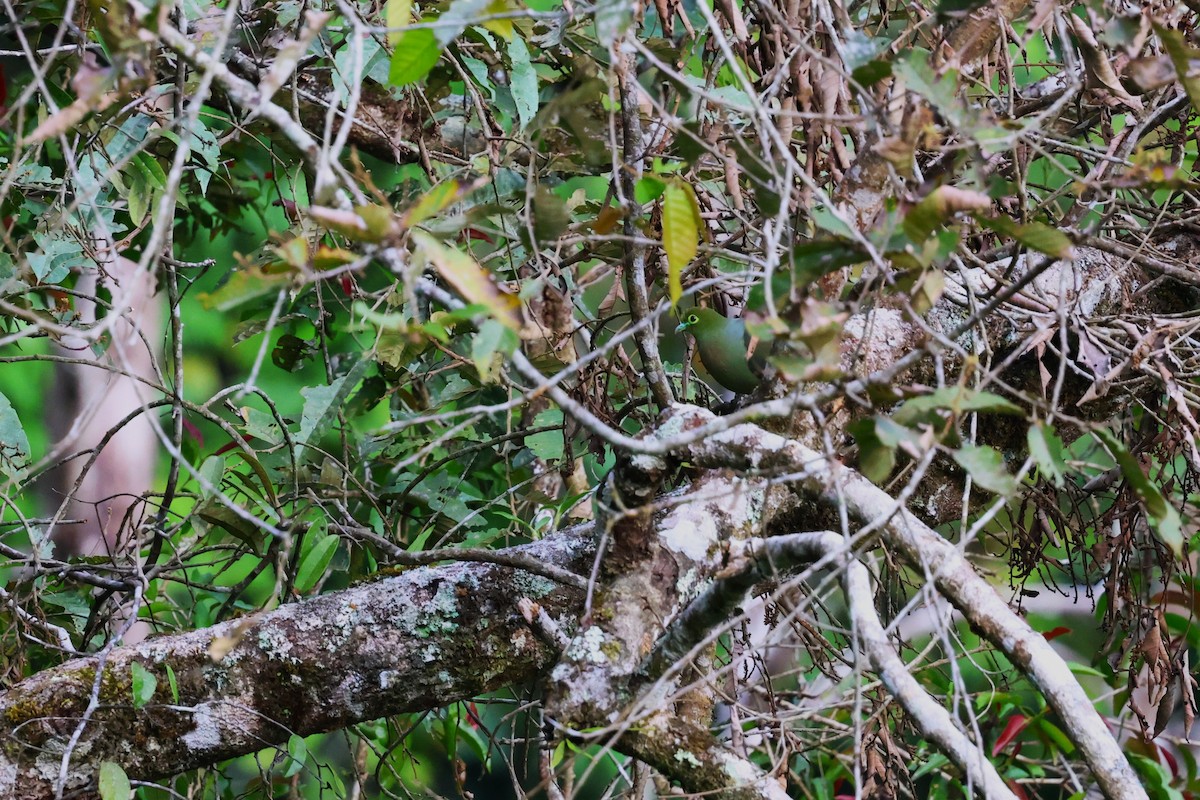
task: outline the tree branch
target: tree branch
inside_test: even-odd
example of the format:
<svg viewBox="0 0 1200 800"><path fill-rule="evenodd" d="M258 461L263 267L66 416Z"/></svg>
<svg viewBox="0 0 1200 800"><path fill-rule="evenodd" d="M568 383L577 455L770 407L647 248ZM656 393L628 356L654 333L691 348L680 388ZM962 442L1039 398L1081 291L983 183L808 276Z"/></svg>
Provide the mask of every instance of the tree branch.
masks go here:
<svg viewBox="0 0 1200 800"><path fill-rule="evenodd" d="M983 637L1003 651L1015 665L1034 682L1059 717L1071 740L1077 745L1105 795L1113 800L1148 797L1117 741L1108 732L1106 724L1066 664L1045 639L1016 614L972 567L964 554L864 477L826 456L799 443L746 424L713 436L687 449L689 458L701 466L759 471L774 470L799 474L795 487L805 495L835 507L843 502L853 521L880 525L880 539L926 576ZM678 406L672 411L673 423L687 428L702 426L712 417L711 411L689 406Z"/></svg>
<svg viewBox="0 0 1200 800"><path fill-rule="evenodd" d="M527 625L517 605L521 597L533 600L561 626L571 630L582 609L583 592L516 569L496 565L456 564L438 568L417 568L386 579L204 629L111 650L103 661L98 704L70 757L65 788L72 791L93 785L101 761L115 761L134 779L155 779L256 751L290 737L340 729L357 722L436 707L532 679L557 658L557 650ZM0 796L14 800L40 800L51 797L68 742L89 703L99 661L94 656L42 671L0 695L0 727L8 743L0 755ZM591 525L573 528L513 551L573 571L586 571L595 556ZM141 709L131 703L132 665L137 663L157 677L157 690ZM179 694L173 697L171 673Z"/></svg>

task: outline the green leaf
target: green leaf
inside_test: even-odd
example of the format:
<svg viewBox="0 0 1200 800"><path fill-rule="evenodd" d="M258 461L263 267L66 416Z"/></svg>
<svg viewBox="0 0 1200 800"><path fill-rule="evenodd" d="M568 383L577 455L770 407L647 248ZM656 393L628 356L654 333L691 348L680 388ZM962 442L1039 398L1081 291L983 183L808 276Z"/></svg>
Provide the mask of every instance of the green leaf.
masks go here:
<svg viewBox="0 0 1200 800"><path fill-rule="evenodd" d="M509 77L509 87L516 107L521 128L525 129L538 111L539 95L537 74L531 61L529 50L524 40L518 36L513 36L508 43L508 52L512 68Z"/></svg>
<svg viewBox="0 0 1200 800"><path fill-rule="evenodd" d="M1200 111L1200 78L1192 67L1193 60L1200 59L1200 51L1187 46L1182 31L1170 29L1160 25L1155 25L1154 29L1159 36L1181 83L1195 110Z"/></svg>
<svg viewBox="0 0 1200 800"><path fill-rule="evenodd" d="M864 418L847 425L847 430L855 439L859 447L858 468L867 479L878 485L891 474L896 462L895 446L886 444L878 434L875 418Z"/></svg>
<svg viewBox="0 0 1200 800"><path fill-rule="evenodd" d="M129 800L132 790L129 779L121 766L115 762L105 761L100 764L98 779L98 786L101 800Z"/></svg>
<svg viewBox="0 0 1200 800"><path fill-rule="evenodd" d="M155 118L148 114L137 113L129 116L121 125L104 148L108 160L114 163L120 162L147 145L147 136L150 132L151 126L155 124Z"/></svg>
<svg viewBox="0 0 1200 800"><path fill-rule="evenodd" d="M984 489L1000 495L1010 495L1017 491L1017 482L1007 470L1001 453L991 446L967 445L952 452L952 457L972 478L974 482Z"/></svg>
<svg viewBox="0 0 1200 800"><path fill-rule="evenodd" d="M924 244L937 229L945 225L955 213L963 211L976 211L989 208L992 201L987 195L977 192L944 185L936 188L908 211L903 220L903 230L912 243L919 246Z"/></svg>
<svg viewBox="0 0 1200 800"><path fill-rule="evenodd" d="M818 204L811 210L811 221L815 227L843 240L853 238L854 233L844 220L826 205Z"/></svg>
<svg viewBox="0 0 1200 800"><path fill-rule="evenodd" d="M644 176L636 182L634 189L634 199L639 204L647 204L657 199L662 195L666 188L666 183L662 180L656 177L650 176Z"/></svg>
<svg viewBox="0 0 1200 800"><path fill-rule="evenodd" d="M844 45L845 49L846 65L851 71L852 78L866 89L878 81L891 76L892 72L891 59L885 56L890 42L886 37L872 38L859 31L853 30L847 34Z"/></svg>
<svg viewBox="0 0 1200 800"><path fill-rule="evenodd" d="M222 478L226 467L226 459L224 455L215 455L207 458L202 463L198 472L201 479L200 486L200 493L202 498L208 499L220 494Z"/></svg>
<svg viewBox="0 0 1200 800"><path fill-rule="evenodd" d="M386 0L385 7L385 23L389 30L388 35L388 44L395 46L402 37L403 31L412 21L412 14L413 0Z"/></svg>
<svg viewBox="0 0 1200 800"><path fill-rule="evenodd" d="M41 252L27 253L26 260L39 281L46 284L58 283L67 277L72 269L86 266L82 244L74 238L62 231L53 231L48 233L34 232L33 237Z"/></svg>
<svg viewBox="0 0 1200 800"><path fill-rule="evenodd" d="M407 227L413 227L419 225L448 206L457 197L459 190L459 182L453 178L441 182L432 187L429 191L422 194L418 200L403 216L403 224Z"/></svg>
<svg viewBox="0 0 1200 800"><path fill-rule="evenodd" d="M488 319L481 324L472 341L472 359L479 374L481 383L491 383L497 378L501 359L497 356L510 356L519 343L518 335L495 319Z"/></svg>
<svg viewBox="0 0 1200 800"><path fill-rule="evenodd" d="M919 48L914 48L893 64L893 72L905 81L909 89L924 97L949 121L956 127L965 127L969 120L965 107L957 97L958 81L958 71L949 69L939 76L932 65L932 57L929 52Z"/></svg>
<svg viewBox="0 0 1200 800"><path fill-rule="evenodd" d="M629 25L633 17L634 4L628 0L598 0L594 8L594 15L597 39L600 45L606 49L613 44Z"/></svg>
<svg viewBox="0 0 1200 800"><path fill-rule="evenodd" d="M1067 666L1073 675L1095 677L1106 679L1109 677L1105 673L1090 666L1074 661L1068 661Z"/></svg>
<svg viewBox="0 0 1200 800"><path fill-rule="evenodd" d="M695 256L698 250L700 227L699 209L691 186L680 180L673 180L664 187L662 212L663 242L668 262L668 287L671 304L675 307L682 296L682 272Z"/></svg>
<svg viewBox="0 0 1200 800"><path fill-rule="evenodd" d="M1027 438L1029 451L1043 477L1053 482L1056 487L1061 489L1065 484L1066 464L1063 455L1062 442L1054 431L1043 423L1036 423L1029 428Z"/></svg>
<svg viewBox="0 0 1200 800"><path fill-rule="evenodd" d="M347 375L334 380L331 385L301 388L300 393L304 400L299 433L294 440L297 446L309 445L318 433L324 433L347 397L356 386L370 363L369 359L363 359L354 365Z"/></svg>
<svg viewBox="0 0 1200 800"><path fill-rule="evenodd" d="M1136 459L1112 432L1106 429L1100 429L1094 432L1112 455L1127 482L1131 485L1147 510L1148 522L1163 543L1167 545L1177 557L1181 556L1184 542L1182 523L1179 513L1167 500L1158 487L1151 482Z"/></svg>
<svg viewBox="0 0 1200 800"><path fill-rule="evenodd" d="M1070 756L1075 750L1075 746L1061 729L1042 716L1033 721L1032 727L1038 731L1052 743L1059 753Z"/></svg>
<svg viewBox="0 0 1200 800"><path fill-rule="evenodd" d="M283 772L283 778L290 778L297 774L304 768L308 753L307 746L304 738L296 734L292 734L289 738L287 745L287 754L289 758L289 762Z"/></svg>
<svg viewBox="0 0 1200 800"><path fill-rule="evenodd" d="M937 410L946 410L956 415L973 412L994 413L1021 416L1025 413L1021 407L998 395L958 386L950 386L936 390L930 394L907 400L892 416L897 423L908 426L930 420Z"/></svg>
<svg viewBox="0 0 1200 800"><path fill-rule="evenodd" d="M524 438L525 445L539 458L548 462L553 462L561 460L563 456L564 443L562 427L529 435ZM538 414L535 419L532 427L542 427L550 425L562 425L563 419L562 412L557 409L548 409Z"/></svg>
<svg viewBox="0 0 1200 800"><path fill-rule="evenodd" d="M441 48L432 29L405 29L400 34L392 56L389 71L389 81L393 87L400 88L407 86L423 79L430 73L439 60Z"/></svg>
<svg viewBox="0 0 1200 800"><path fill-rule="evenodd" d="M836 239L824 239L802 241L794 246L792 252L794 284L798 289L806 286L826 275L844 267L860 263L866 259L866 255L859 247Z"/></svg>
<svg viewBox="0 0 1200 800"><path fill-rule="evenodd" d="M984 227L1006 236L1010 236L1026 247L1058 259L1064 259L1073 257L1073 250L1071 240L1064 233L1039 222L1020 224L1006 217L989 218L978 214L973 217Z"/></svg>
<svg viewBox="0 0 1200 800"><path fill-rule="evenodd" d="M200 293L198 296L201 306L207 310L228 311L250 301L278 291L282 287L291 283L291 276L283 272L268 273L258 266L252 266L247 268L237 269L226 282L211 292Z"/></svg>
<svg viewBox="0 0 1200 800"><path fill-rule="evenodd" d="M143 223L166 185L166 176L157 160L145 153L139 153L132 158L122 174L126 188L124 195L127 201L131 221L136 225Z"/></svg>
<svg viewBox="0 0 1200 800"><path fill-rule="evenodd" d="M176 675L170 664L163 664L166 673L173 704L179 704L180 697Z"/></svg>
<svg viewBox="0 0 1200 800"><path fill-rule="evenodd" d="M1172 786L1172 777L1168 769L1157 761L1153 760L1141 755L1129 754L1130 763L1141 778L1148 795L1155 800L1184 800L1181 792Z"/></svg>
<svg viewBox="0 0 1200 800"><path fill-rule="evenodd" d="M302 559L297 569L294 587L296 591L302 594L311 590L324 575L336 552L340 540L337 536L325 533L314 527L314 532L320 535L314 536L313 542Z"/></svg>
<svg viewBox="0 0 1200 800"><path fill-rule="evenodd" d="M131 680L133 704L135 709L141 709L151 700L157 687L157 677L138 662L132 662L131 667Z"/></svg>
<svg viewBox="0 0 1200 800"><path fill-rule="evenodd" d="M22 480L27 473L31 458L30 445L19 417L7 397L0 393L0 473L14 481Z"/></svg>

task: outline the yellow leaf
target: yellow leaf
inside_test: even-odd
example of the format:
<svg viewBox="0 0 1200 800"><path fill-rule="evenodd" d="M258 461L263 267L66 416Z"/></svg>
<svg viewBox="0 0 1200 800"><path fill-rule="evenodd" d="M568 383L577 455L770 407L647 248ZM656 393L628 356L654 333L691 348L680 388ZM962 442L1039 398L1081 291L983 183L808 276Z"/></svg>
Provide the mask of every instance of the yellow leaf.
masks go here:
<svg viewBox="0 0 1200 800"><path fill-rule="evenodd" d="M403 218L404 227L414 227L446 208L458 196L459 185L457 180L451 179L438 184L422 195L418 201L406 212Z"/></svg>
<svg viewBox="0 0 1200 800"><path fill-rule="evenodd" d="M342 248L332 248L325 245L320 245L312 257L312 265L314 269L319 270L332 269L352 262L359 256Z"/></svg>
<svg viewBox="0 0 1200 800"><path fill-rule="evenodd" d="M309 249L307 241L304 237L296 236L284 243L272 248L275 254L279 256L279 261L286 265L294 270L303 270L309 265ZM263 271L272 272L269 268Z"/></svg>
<svg viewBox="0 0 1200 800"><path fill-rule="evenodd" d="M614 230L621 219L621 213L619 208L610 205L601 210L592 226L594 232L602 235L610 233Z"/></svg>
<svg viewBox="0 0 1200 800"><path fill-rule="evenodd" d="M671 304L675 307L682 295L682 272L695 256L698 250L700 227L699 207L691 186L680 180L674 180L667 184L663 193L663 211L662 215L663 243L668 262L668 287Z"/></svg>
<svg viewBox="0 0 1200 800"><path fill-rule="evenodd" d="M493 317L509 329L519 333L523 326L523 319L518 298L500 288L489 273L467 253L445 245L425 232L418 230L411 234L419 255L431 264L440 276L468 303L485 307Z"/></svg>
<svg viewBox="0 0 1200 800"><path fill-rule="evenodd" d="M286 274L269 274L260 267L254 266L236 270L227 282L213 292L200 294L198 298L202 306L208 310L227 311L249 301L276 291L291 281L291 277Z"/></svg>
<svg viewBox="0 0 1200 800"><path fill-rule="evenodd" d="M358 206L352 210L336 209L323 206L311 206L308 210L309 216L326 228L356 241L379 243L397 230L395 216L391 210L383 206L367 204Z"/></svg>
<svg viewBox="0 0 1200 800"><path fill-rule="evenodd" d="M514 26L511 18L484 20L483 25L486 29L508 41L512 39L514 31ZM493 0L486 8L484 14L489 15L497 15L511 10L505 0Z"/></svg>
<svg viewBox="0 0 1200 800"><path fill-rule="evenodd" d="M389 30L387 36L389 44L395 47L402 35L402 30L412 22L412 0L387 0L385 7L385 24Z"/></svg>

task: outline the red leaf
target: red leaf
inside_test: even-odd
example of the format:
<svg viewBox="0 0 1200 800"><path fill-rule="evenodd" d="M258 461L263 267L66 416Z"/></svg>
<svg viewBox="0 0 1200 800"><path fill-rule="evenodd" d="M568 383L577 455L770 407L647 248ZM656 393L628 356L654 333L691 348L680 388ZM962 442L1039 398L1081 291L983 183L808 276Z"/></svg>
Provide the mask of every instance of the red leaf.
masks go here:
<svg viewBox="0 0 1200 800"><path fill-rule="evenodd" d="M1028 718L1021 714L1014 714L1009 720L992 748L992 757L997 756L1006 746L1012 742L1028 723Z"/></svg>
<svg viewBox="0 0 1200 800"><path fill-rule="evenodd" d="M1049 631L1042 633L1043 636L1046 641L1051 641L1060 636L1070 633L1072 629L1062 626L1058 626Z"/></svg>
<svg viewBox="0 0 1200 800"><path fill-rule="evenodd" d="M490 244L494 244L494 240L488 233L476 228L467 228L464 232L461 238L469 241L480 240Z"/></svg>
<svg viewBox="0 0 1200 800"><path fill-rule="evenodd" d="M1012 779L1006 779L1005 782L1008 787L1019 800L1029 800L1029 795L1021 784Z"/></svg>
<svg viewBox="0 0 1200 800"><path fill-rule="evenodd" d="M200 448L203 448L204 443L203 434L197 426L185 417L182 420L182 425L186 433L188 433L197 443Z"/></svg>
<svg viewBox="0 0 1200 800"><path fill-rule="evenodd" d="M1172 777L1176 779L1180 778L1180 773L1177 760L1171 752L1165 749L1162 749L1162 753L1172 773Z"/></svg>
<svg viewBox="0 0 1200 800"><path fill-rule="evenodd" d="M235 440L227 443L216 451L213 455L220 455L239 447L241 445ZM243 442L248 446L254 441L253 437L244 437Z"/></svg>

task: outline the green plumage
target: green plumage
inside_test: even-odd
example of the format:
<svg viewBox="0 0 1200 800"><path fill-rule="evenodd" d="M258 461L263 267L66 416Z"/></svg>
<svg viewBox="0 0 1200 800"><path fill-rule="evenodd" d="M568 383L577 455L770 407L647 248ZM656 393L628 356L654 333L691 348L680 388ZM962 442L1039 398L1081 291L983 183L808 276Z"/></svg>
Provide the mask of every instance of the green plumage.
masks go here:
<svg viewBox="0 0 1200 800"><path fill-rule="evenodd" d="M761 382L761 371L765 363L769 344L760 341L751 359L747 357L751 337L747 334L743 320L726 318L713 309L697 307L688 311L675 332L690 332L695 339L700 359L712 377L729 390L744 394L752 392Z"/></svg>

